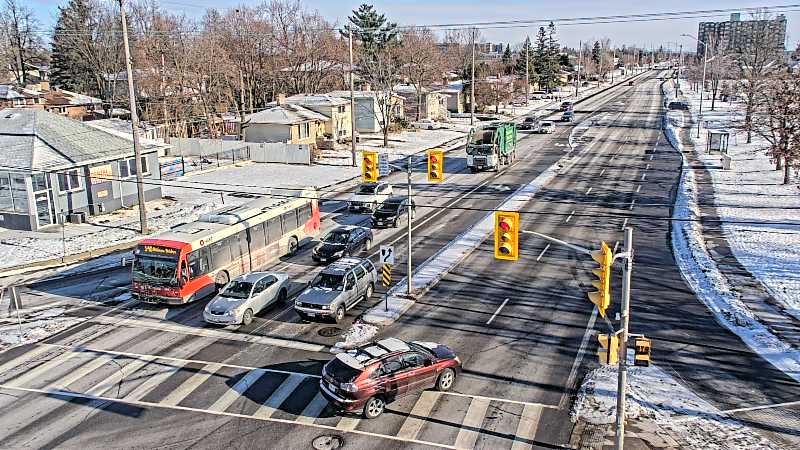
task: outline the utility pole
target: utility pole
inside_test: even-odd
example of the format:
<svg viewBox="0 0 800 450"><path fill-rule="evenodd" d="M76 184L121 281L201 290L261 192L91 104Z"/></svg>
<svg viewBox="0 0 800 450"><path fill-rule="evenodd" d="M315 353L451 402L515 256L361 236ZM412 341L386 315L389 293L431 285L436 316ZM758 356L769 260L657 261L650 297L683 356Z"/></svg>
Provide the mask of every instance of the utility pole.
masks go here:
<svg viewBox="0 0 800 450"><path fill-rule="evenodd" d="M529 104L530 92L529 62L529 57L530 41L529 36L526 39L525 45L526 55L525 66L526 84L525 88L526 100L526 106L530 105Z"/></svg>
<svg viewBox="0 0 800 450"><path fill-rule="evenodd" d="M355 124L355 114L354 91L354 72L353 53L353 49L352 26L348 26L349 56L350 100L351 131L351 146L352 166L356 167L356 147Z"/></svg>
<svg viewBox="0 0 800 450"><path fill-rule="evenodd" d="M604 55L605 51L604 44L601 40L601 45L600 60L599 69L600 75L598 78L598 82L597 87L599 88L602 81L604 81L604 75L605 75L603 67L604 65Z"/></svg>
<svg viewBox="0 0 800 450"><path fill-rule="evenodd" d="M632 226L625 229L624 246L624 260L622 286L622 298L621 313L622 311L621 335L619 341L618 372L618 385L616 419L616 450L623 450L624 444L625 411L627 376L627 345L630 310L631 279L633 260Z"/></svg>
<svg viewBox="0 0 800 450"><path fill-rule="evenodd" d="M579 41L579 53L577 73L576 81L575 86L575 95L576 99L579 98L579 91L581 74L582 64L582 41Z"/></svg>
<svg viewBox="0 0 800 450"><path fill-rule="evenodd" d="M676 99L679 95L680 79L681 75L682 55L682 44L680 44L677 73L677 77L675 85L676 85L676 93L675 91Z"/></svg>
<svg viewBox="0 0 800 450"><path fill-rule="evenodd" d="M470 99L470 125L474 125L475 107L475 30L473 27L472 32L472 43L471 68Z"/></svg>
<svg viewBox="0 0 800 450"><path fill-rule="evenodd" d="M125 11L124 0L119 0L120 11L126 67L128 81L129 103L132 125L132 130L136 176L137 192L139 208L140 228L140 232L144 235L148 233L145 199L143 185L143 180L141 156L141 150L139 138L139 121L136 104L133 74L131 64L131 54L129 44Z"/></svg>
<svg viewBox="0 0 800 450"><path fill-rule="evenodd" d="M613 86L614 80L614 74L616 67L616 50L614 49L612 54L611 67L612 65L611 72L611 83Z"/></svg>
<svg viewBox="0 0 800 450"><path fill-rule="evenodd" d="M412 229L412 215L413 211L412 204L412 189L411 185L412 165L412 156L409 154L407 161L407 191L408 201L407 224L407 283L407 296L411 299L412 291L412 253L411 249L412 241L411 237Z"/></svg>

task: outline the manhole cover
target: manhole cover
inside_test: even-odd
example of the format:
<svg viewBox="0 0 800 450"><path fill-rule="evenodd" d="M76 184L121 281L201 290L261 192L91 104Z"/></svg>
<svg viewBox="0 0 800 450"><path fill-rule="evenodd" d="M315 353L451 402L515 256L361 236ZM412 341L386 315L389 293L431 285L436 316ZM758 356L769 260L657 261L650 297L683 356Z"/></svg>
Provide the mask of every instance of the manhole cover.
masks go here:
<svg viewBox="0 0 800 450"><path fill-rule="evenodd" d="M343 329L342 328L334 327L322 327L318 332L318 334L324 337L332 337L341 335L343 333Z"/></svg>
<svg viewBox="0 0 800 450"><path fill-rule="evenodd" d="M338 449L342 447L344 443L343 437L336 435L321 435L313 439L312 444L313 448L317 450L333 450Z"/></svg>

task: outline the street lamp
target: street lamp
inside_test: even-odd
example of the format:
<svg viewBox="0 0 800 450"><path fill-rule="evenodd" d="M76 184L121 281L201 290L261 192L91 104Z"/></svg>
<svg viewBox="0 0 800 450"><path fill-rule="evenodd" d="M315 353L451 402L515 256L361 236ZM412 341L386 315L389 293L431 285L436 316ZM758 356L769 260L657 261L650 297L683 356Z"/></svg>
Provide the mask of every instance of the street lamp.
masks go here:
<svg viewBox="0 0 800 450"><path fill-rule="evenodd" d="M704 50L703 65L703 72L701 84L700 95L700 102L698 118L697 129L697 138L701 137L700 136L700 127L702 118L703 104L703 94L705 89L706 67L708 59L707 58L707 44L703 41L688 34L680 34L683 36L691 38L695 40L699 43L703 45Z"/></svg>

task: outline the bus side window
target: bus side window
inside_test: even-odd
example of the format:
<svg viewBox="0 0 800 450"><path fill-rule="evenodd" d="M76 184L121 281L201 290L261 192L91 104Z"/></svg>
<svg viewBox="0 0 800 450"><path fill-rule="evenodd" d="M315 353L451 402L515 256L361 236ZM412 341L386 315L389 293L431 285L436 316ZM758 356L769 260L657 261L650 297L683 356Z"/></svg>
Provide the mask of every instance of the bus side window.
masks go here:
<svg viewBox="0 0 800 450"><path fill-rule="evenodd" d="M296 212L293 210L282 214L283 226L284 233L287 233L298 228L297 221L297 217Z"/></svg>
<svg viewBox="0 0 800 450"><path fill-rule="evenodd" d="M209 249L211 256L212 266L217 269L231 262L231 247L232 241L229 237L213 243L211 244Z"/></svg>
<svg viewBox="0 0 800 450"><path fill-rule="evenodd" d="M188 264L189 278L194 279L209 272L209 268L207 255L208 253L207 248L202 248L188 254L187 258Z"/></svg>
<svg viewBox="0 0 800 450"><path fill-rule="evenodd" d="M271 219L270 218L267 224L268 228L268 233L269 243L278 242L282 235L280 217L275 217Z"/></svg>
<svg viewBox="0 0 800 450"><path fill-rule="evenodd" d="M304 206L298 209L298 215L300 222L304 224L306 222L311 219L312 215L312 206L310 202Z"/></svg>
<svg viewBox="0 0 800 450"><path fill-rule="evenodd" d="M251 227L248 231L250 235L250 246L251 250L257 250L266 246L266 242L263 223L259 223Z"/></svg>

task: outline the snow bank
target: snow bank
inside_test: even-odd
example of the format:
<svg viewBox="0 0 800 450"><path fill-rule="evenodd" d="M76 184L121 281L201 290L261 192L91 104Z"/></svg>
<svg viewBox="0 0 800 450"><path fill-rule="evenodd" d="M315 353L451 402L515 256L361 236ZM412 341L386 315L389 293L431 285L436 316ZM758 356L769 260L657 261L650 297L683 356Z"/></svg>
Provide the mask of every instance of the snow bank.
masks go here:
<svg viewBox="0 0 800 450"><path fill-rule="evenodd" d="M86 318L68 317L62 316L66 308L52 308L35 314L36 318L30 321L31 315L23 321L21 325L22 334L20 336L20 326L12 321L16 319L12 317L5 321L3 326L0 326L0 352L14 346L37 342L63 330L73 326L86 320Z"/></svg>
<svg viewBox="0 0 800 450"><path fill-rule="evenodd" d="M631 428L647 422L653 423L664 432L678 441L684 448L711 449L774 449L778 448L749 428L729 417L682 385L667 373L655 365L648 367L629 367L627 376L626 417ZM617 367L604 366L590 372L584 380L571 413L573 421L582 420L594 425L611 424L615 422L617 395ZM631 364L633 353L628 353Z"/></svg>
<svg viewBox="0 0 800 450"><path fill-rule="evenodd" d="M378 331L378 327L373 325L362 323L354 323L343 336L343 341L338 342L330 349L331 353L339 353L359 346L367 343L371 341Z"/></svg>

